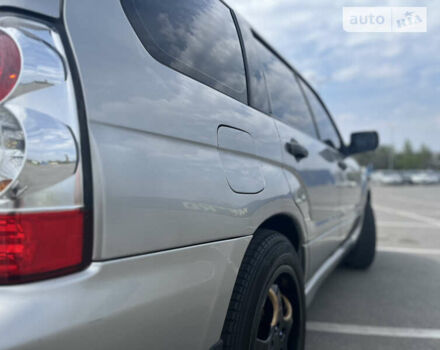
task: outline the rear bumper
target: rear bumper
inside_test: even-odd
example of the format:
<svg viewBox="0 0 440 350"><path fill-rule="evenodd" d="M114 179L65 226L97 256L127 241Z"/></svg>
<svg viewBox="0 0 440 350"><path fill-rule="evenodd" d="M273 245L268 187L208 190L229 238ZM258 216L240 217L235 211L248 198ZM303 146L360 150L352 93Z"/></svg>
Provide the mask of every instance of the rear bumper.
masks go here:
<svg viewBox="0 0 440 350"><path fill-rule="evenodd" d="M141 256L104 262L95 262L85 271L66 277L35 283L0 288L0 349L66 349L207 349L219 339L230 298L240 264L251 237L236 239L184 248Z"/></svg>

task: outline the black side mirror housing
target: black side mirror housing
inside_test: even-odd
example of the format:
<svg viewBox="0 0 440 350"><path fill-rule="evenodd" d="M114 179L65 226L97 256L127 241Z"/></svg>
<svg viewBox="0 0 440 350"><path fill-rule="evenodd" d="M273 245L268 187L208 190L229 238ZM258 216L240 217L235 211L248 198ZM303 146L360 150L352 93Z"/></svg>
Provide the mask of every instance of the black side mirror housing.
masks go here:
<svg viewBox="0 0 440 350"><path fill-rule="evenodd" d="M379 134L375 131L370 131L366 132L357 132L351 134L351 142L349 146L345 147L344 154L348 156L375 150L379 145Z"/></svg>

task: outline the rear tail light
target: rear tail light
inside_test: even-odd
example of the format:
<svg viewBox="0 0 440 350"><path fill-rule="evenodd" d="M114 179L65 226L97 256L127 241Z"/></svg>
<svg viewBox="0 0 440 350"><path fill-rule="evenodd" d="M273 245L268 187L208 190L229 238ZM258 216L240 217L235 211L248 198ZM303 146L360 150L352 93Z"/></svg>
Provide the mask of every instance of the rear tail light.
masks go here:
<svg viewBox="0 0 440 350"><path fill-rule="evenodd" d="M21 58L20 51L18 47L12 38L5 32L0 30L0 101L3 101L11 92L15 86L17 81L20 74L21 66Z"/></svg>
<svg viewBox="0 0 440 350"><path fill-rule="evenodd" d="M45 213L27 213L0 215L0 279L12 281L17 278L22 280L34 275L40 275L52 271L74 268L82 263L83 249L83 213L77 209L76 211Z"/></svg>
<svg viewBox="0 0 440 350"><path fill-rule="evenodd" d="M6 193L7 191L19 175L24 165L25 159L25 135L22 127L16 118L9 113L4 112L0 114L0 195Z"/></svg>
<svg viewBox="0 0 440 350"><path fill-rule="evenodd" d="M0 284L22 283L71 273L85 267L91 260L91 243L85 227L90 217L88 207L84 204L82 147L76 99L70 70L60 36L53 29L42 24L15 17L0 17Z"/></svg>

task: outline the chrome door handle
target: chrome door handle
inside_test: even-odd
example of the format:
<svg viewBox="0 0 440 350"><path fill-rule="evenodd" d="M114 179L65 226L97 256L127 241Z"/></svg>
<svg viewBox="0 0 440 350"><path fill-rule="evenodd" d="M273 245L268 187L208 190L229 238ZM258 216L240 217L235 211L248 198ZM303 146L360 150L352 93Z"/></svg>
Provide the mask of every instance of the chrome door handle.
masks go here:
<svg viewBox="0 0 440 350"><path fill-rule="evenodd" d="M298 161L304 158L308 157L309 153L307 149L296 141L295 139L291 139L290 141L286 143L286 148L287 152L294 156Z"/></svg>

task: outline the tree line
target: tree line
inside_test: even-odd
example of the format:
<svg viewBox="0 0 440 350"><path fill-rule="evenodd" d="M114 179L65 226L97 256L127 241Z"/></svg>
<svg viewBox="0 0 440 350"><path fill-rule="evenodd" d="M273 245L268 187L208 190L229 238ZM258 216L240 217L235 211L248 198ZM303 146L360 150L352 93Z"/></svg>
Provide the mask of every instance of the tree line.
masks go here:
<svg viewBox="0 0 440 350"><path fill-rule="evenodd" d="M366 166L373 166L374 169L386 169L405 170L428 169L440 169L440 154L435 153L425 145L422 145L419 149L415 150L411 143L408 139L404 145L403 149L401 151L397 151L393 146L387 145L380 146L376 151L357 155L356 158L361 165Z"/></svg>

